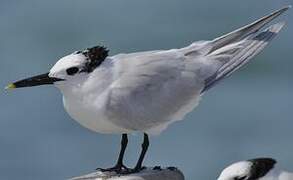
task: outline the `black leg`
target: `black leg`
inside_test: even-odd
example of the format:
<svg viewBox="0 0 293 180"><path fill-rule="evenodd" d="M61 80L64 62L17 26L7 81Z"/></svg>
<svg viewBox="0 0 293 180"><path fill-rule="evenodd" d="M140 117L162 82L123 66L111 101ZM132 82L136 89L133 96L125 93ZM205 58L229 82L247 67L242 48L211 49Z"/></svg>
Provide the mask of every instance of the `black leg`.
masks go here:
<svg viewBox="0 0 293 180"><path fill-rule="evenodd" d="M123 166L123 160L126 148L128 143L128 139L127 134L122 134L121 143L121 149L119 155L118 160L116 164L116 166Z"/></svg>
<svg viewBox="0 0 293 180"><path fill-rule="evenodd" d="M149 139L147 134L145 132L144 135L144 139L142 145L142 150L140 156L136 165L134 169L133 168L133 172L138 172L143 169L142 165L144 158L149 146Z"/></svg>
<svg viewBox="0 0 293 180"><path fill-rule="evenodd" d="M105 169L101 168L97 168L96 170L105 171L115 171L117 173L127 173L129 170L130 169L126 167L123 163L124 154L128 143L128 139L127 134L122 134L121 143L121 147L118 159L116 165L114 167Z"/></svg>

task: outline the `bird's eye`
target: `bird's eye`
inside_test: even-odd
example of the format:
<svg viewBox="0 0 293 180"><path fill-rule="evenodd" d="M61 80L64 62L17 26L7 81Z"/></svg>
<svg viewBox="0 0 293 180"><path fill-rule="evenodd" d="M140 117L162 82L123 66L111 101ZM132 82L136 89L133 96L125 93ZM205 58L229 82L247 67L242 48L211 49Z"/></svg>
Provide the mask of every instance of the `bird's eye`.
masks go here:
<svg viewBox="0 0 293 180"><path fill-rule="evenodd" d="M70 69L69 67L66 71L68 75L72 75L76 74L79 70L78 67L71 67Z"/></svg>

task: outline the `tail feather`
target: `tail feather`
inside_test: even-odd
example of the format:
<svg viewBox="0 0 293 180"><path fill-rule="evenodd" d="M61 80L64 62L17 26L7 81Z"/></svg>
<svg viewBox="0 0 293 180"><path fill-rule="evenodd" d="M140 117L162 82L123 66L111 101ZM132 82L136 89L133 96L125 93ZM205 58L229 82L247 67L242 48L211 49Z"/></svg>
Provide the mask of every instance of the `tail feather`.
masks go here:
<svg viewBox="0 0 293 180"><path fill-rule="evenodd" d="M286 24L283 22L272 25L268 28L262 32L254 36L247 39L243 40L244 47L236 48L232 55L225 55L228 57L229 61L222 66L215 74L207 79L205 83L205 87L202 92L204 92L211 88L213 86L218 82L224 78L228 76L241 67L247 63L255 56L264 49L283 27ZM217 56L213 57L217 59Z"/></svg>
<svg viewBox="0 0 293 180"><path fill-rule="evenodd" d="M269 43L277 34L282 28L285 24L286 23L282 22L271 26L266 30L260 33L251 40L248 41L251 41L248 46L238 51L233 59L231 59L231 65L230 63L226 65L219 70L220 74L217 75L224 76L228 76L250 60L250 59L256 55L262 50L263 50L265 46L269 44Z"/></svg>
<svg viewBox="0 0 293 180"><path fill-rule="evenodd" d="M203 93L212 87L221 80L229 75L244 65L255 56L264 49L283 27L286 23L282 22L270 26L262 32L258 32L260 28L261 28L278 16L290 8L290 5L277 11L251 24L216 39L211 42L212 46L211 50L206 55L207 59L220 62L220 66L216 73L209 77L205 81L205 86L201 93Z"/></svg>
<svg viewBox="0 0 293 180"><path fill-rule="evenodd" d="M228 44L230 44L236 41L240 40L249 35L256 32L270 22L277 17L282 14L290 8L291 8L291 6L287 6L270 14L254 22L236 30L231 32L227 34L217 38L212 41L212 49L209 51L211 52L224 46Z"/></svg>

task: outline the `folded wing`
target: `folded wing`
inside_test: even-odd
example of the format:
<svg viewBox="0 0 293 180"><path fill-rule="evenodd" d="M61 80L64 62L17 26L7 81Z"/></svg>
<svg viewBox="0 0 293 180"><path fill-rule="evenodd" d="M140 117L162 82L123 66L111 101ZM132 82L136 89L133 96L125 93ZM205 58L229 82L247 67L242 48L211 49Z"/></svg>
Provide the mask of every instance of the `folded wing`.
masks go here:
<svg viewBox="0 0 293 180"><path fill-rule="evenodd" d="M270 26L263 31L259 32L260 29L277 17L290 8L289 6L279 10L252 23L234 31L225 35L210 41L207 46L209 46L209 51L204 55L206 60L215 61L220 65L216 72L210 76L205 79L205 86L201 93L206 91L212 87L221 80L229 75L244 65L255 56L265 48L269 43L278 33L281 30L285 23L281 22Z"/></svg>

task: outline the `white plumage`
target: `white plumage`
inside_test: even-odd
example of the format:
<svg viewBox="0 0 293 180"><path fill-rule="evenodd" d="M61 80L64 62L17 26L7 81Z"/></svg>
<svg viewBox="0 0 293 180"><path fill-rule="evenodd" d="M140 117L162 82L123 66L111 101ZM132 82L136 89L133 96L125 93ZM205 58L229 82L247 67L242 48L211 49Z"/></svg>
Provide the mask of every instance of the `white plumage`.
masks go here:
<svg viewBox="0 0 293 180"><path fill-rule="evenodd" d="M201 64L185 57L183 53L178 50L171 50L167 51L162 51L146 53L140 53L125 55L118 55L107 58L95 71L89 74L81 74L79 78L74 78L70 84L61 82L56 84L61 90L64 96L64 104L66 109L72 117L85 126L95 131L107 133L124 133L136 131L140 131L152 133L157 133L163 129L173 121L182 119L184 115L192 110L196 105L200 96L201 91L204 86L203 79L196 76L199 74ZM69 55L71 59L80 58L80 55ZM55 71L51 71L52 77ZM67 61L66 57L63 61Z"/></svg>
<svg viewBox="0 0 293 180"><path fill-rule="evenodd" d="M293 173L282 170L276 165L278 165L276 161L276 160L269 158L259 158L255 159L250 160L237 162L230 165L223 170L218 178L218 180L293 180Z"/></svg>
<svg viewBox="0 0 293 180"><path fill-rule="evenodd" d="M92 73L80 73L73 76L66 75L65 70L73 66L81 67L86 60L85 55L78 53L73 53L59 60L51 70L49 76L52 77L65 79L65 81L59 81L54 84L62 91L65 108L71 117L87 128L97 132L106 133L128 133L136 131L140 131L152 134L158 134L174 121L182 120L186 114L193 110L197 106L202 94L220 80L239 68L260 52L279 31L284 25L284 23L278 23L271 26L261 32L257 32L261 28L289 8L286 7L267 16L253 23L212 41L199 41L180 49L163 50L124 54L120 54L106 58Z"/></svg>

